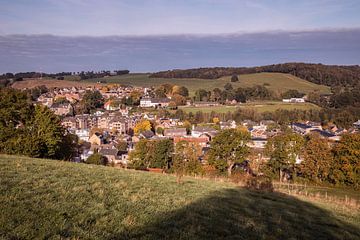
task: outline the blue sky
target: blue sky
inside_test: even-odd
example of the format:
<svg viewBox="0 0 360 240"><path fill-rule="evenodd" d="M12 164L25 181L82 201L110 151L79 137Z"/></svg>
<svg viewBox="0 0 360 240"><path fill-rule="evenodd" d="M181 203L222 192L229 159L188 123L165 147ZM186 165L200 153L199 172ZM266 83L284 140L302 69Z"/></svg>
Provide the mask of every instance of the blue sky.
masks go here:
<svg viewBox="0 0 360 240"><path fill-rule="evenodd" d="M47 34L67 36L80 36L140 35L197 34L213 34L272 31L280 30L289 31L296 31L325 29L360 28L360 0L304 0L300 1L290 0L0 0L0 35L17 34Z"/></svg>

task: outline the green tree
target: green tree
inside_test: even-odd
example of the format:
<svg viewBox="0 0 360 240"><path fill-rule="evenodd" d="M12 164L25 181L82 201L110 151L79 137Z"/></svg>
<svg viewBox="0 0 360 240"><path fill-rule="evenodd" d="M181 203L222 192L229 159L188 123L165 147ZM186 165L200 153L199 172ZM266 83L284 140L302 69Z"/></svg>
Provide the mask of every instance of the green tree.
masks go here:
<svg viewBox="0 0 360 240"><path fill-rule="evenodd" d="M273 173L278 173L279 179L281 182L285 171L286 172L291 173L294 169L295 164L298 157L303 146L304 141L303 137L297 134L289 132L287 132L280 135L275 136L269 140L266 146L266 151L270 158L268 165Z"/></svg>
<svg viewBox="0 0 360 240"><path fill-rule="evenodd" d="M331 149L327 140L323 139L317 134L311 134L309 138L305 145L303 155L304 160L300 163L300 172L302 176L312 181L318 182L319 181L325 181L329 180L330 167L333 161L333 156L331 152Z"/></svg>
<svg viewBox="0 0 360 240"><path fill-rule="evenodd" d="M356 134L349 134L343 135L341 139L335 146L333 150L334 154L334 163L332 167L331 174L331 178L334 183L339 184L354 186L356 188L360 188L360 134L358 133Z"/></svg>
<svg viewBox="0 0 360 240"><path fill-rule="evenodd" d="M198 89L197 91L196 89L195 96L195 101L208 101L209 99L209 94L210 96L209 92L208 92L204 89Z"/></svg>
<svg viewBox="0 0 360 240"><path fill-rule="evenodd" d="M232 75L231 80L231 82L238 82L239 80L237 75Z"/></svg>
<svg viewBox="0 0 360 240"><path fill-rule="evenodd" d="M136 142L135 148L134 150L130 152L129 156L130 164L133 168L138 169L145 169L149 167L150 165L148 147L148 140L144 139L141 139L137 144Z"/></svg>
<svg viewBox="0 0 360 240"><path fill-rule="evenodd" d="M238 129L226 129L217 134L212 140L209 152L209 159L208 157L209 164L214 166L221 171L227 170L229 177L232 172L232 170L236 163L241 163L247 159L245 158L249 155L250 151L249 147L247 145L250 139L250 135L248 132Z"/></svg>
<svg viewBox="0 0 360 240"><path fill-rule="evenodd" d="M80 111L83 113L89 113L93 110L100 108L104 105L104 100L100 92L98 91L93 91L87 90L84 95L79 105Z"/></svg>
<svg viewBox="0 0 360 240"><path fill-rule="evenodd" d="M94 153L93 155L89 156L87 160L86 161L87 164L104 165L107 165L108 163L108 159L104 156L98 153Z"/></svg>
<svg viewBox="0 0 360 240"><path fill-rule="evenodd" d="M116 146L118 150L119 151L124 152L128 151L127 150L128 145L126 141L119 141Z"/></svg>

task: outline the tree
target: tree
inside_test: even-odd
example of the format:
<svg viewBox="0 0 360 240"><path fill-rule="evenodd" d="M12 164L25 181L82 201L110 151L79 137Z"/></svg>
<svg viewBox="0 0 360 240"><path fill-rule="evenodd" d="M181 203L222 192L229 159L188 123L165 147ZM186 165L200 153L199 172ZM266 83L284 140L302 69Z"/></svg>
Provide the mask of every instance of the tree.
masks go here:
<svg viewBox="0 0 360 240"><path fill-rule="evenodd" d="M150 121L144 119L142 120L135 125L134 130L135 135L137 135L141 133L142 132L146 131L151 130L151 125Z"/></svg>
<svg viewBox="0 0 360 240"><path fill-rule="evenodd" d="M287 132L280 135L275 136L269 140L266 146L266 150L267 154L270 158L268 165L273 173L277 172L279 177L279 181L282 181L285 172L288 172L291 176L291 171L293 171L297 159L303 146L304 139L299 135L291 132Z"/></svg>
<svg viewBox="0 0 360 240"><path fill-rule="evenodd" d="M237 75L232 75L231 80L231 82L238 82L239 80Z"/></svg>
<svg viewBox="0 0 360 240"><path fill-rule="evenodd" d="M294 98L300 98L304 96L305 94L299 92L298 90L291 89L281 94L281 97L285 99Z"/></svg>
<svg viewBox="0 0 360 240"><path fill-rule="evenodd" d="M359 133L355 134L349 134L343 135L341 139L335 146L333 150L334 154L334 163L331 170L331 178L334 183L339 184L354 186L356 188L360 188L360 134Z"/></svg>
<svg viewBox="0 0 360 240"><path fill-rule="evenodd" d="M201 147L197 144L193 144L186 141L181 141L176 144L175 148L173 161L172 163L172 167L177 177L177 182L180 183L181 179L184 174L194 175L201 174L203 171L201 164L198 159L198 155L199 157L201 153Z"/></svg>
<svg viewBox="0 0 360 240"><path fill-rule="evenodd" d="M248 132L237 129L226 129L217 134L213 139L210 146L209 155L209 164L214 166L221 171L227 170L229 176L231 175L233 167L238 163L242 163L250 153L250 149L247 145L250 139L250 135Z"/></svg>
<svg viewBox="0 0 360 240"><path fill-rule="evenodd" d="M118 151L123 152L127 152L128 145L126 141L120 141L118 142L116 147Z"/></svg>
<svg viewBox="0 0 360 240"><path fill-rule="evenodd" d="M94 154L88 157L86 161L87 164L104 165L107 165L108 163L108 159L104 156L98 153L94 153Z"/></svg>
<svg viewBox="0 0 360 240"><path fill-rule="evenodd" d="M184 97L188 97L189 96L189 92L187 88L183 86L179 86L175 85L174 87L173 85L172 92L173 95L177 94L180 95Z"/></svg>
<svg viewBox="0 0 360 240"><path fill-rule="evenodd" d="M156 129L156 133L159 135L163 135L164 131L165 130L161 127L157 127Z"/></svg>
<svg viewBox="0 0 360 240"><path fill-rule="evenodd" d="M208 101L209 99L209 94L210 96L209 92L208 92L204 89L198 89L195 93L195 101Z"/></svg>
<svg viewBox="0 0 360 240"><path fill-rule="evenodd" d="M172 158L173 147L173 143L170 139L160 140L149 140L141 139L136 145L134 150L130 153L130 159L131 165L135 168L141 169L152 168L159 168L166 169L168 168Z"/></svg>
<svg viewBox="0 0 360 240"><path fill-rule="evenodd" d="M300 163L300 172L302 176L312 181L318 182L319 181L325 181L329 180L330 167L333 161L333 157L331 151L331 149L327 140L321 139L318 134L313 134L309 136L309 140L306 142L303 155L304 160Z"/></svg>
<svg viewBox="0 0 360 240"><path fill-rule="evenodd" d="M104 100L100 92L98 91L93 91L87 90L84 95L82 99L79 104L80 112L85 113L90 113L91 111L102 107L104 103Z"/></svg>

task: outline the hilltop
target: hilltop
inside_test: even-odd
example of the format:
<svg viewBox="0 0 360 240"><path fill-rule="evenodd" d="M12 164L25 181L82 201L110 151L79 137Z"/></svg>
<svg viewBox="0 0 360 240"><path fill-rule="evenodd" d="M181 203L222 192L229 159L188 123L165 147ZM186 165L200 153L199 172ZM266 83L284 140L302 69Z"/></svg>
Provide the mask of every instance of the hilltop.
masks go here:
<svg viewBox="0 0 360 240"><path fill-rule="evenodd" d="M360 224L359 214L334 207L328 204L316 203L309 200L291 197L280 193L266 193L250 191L230 183L218 182L189 178L185 178L183 184L177 184L175 177L168 175L57 161L4 155L0 155L0 202L2 210L0 217L0 239L41 238L120 239L280 239L358 239Z"/></svg>

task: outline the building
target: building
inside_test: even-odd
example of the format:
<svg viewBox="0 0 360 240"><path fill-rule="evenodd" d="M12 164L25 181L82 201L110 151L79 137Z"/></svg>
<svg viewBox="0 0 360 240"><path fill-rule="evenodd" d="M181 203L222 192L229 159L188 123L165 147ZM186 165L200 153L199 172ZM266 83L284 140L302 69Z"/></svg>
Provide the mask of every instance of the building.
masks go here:
<svg viewBox="0 0 360 240"><path fill-rule="evenodd" d="M167 107L169 104L171 100L168 98L142 98L140 101L140 107L145 107L143 108L152 107L156 108L161 107L159 108Z"/></svg>
<svg viewBox="0 0 360 240"><path fill-rule="evenodd" d="M187 131L186 128L174 128L170 129L165 129L164 132L164 136L169 137L178 137L185 136L187 135Z"/></svg>
<svg viewBox="0 0 360 240"><path fill-rule="evenodd" d="M191 134L191 136L196 137L200 137L200 135L205 134L207 134L211 136L211 137L215 136L218 132L217 130L211 127L207 126L193 126Z"/></svg>
<svg viewBox="0 0 360 240"><path fill-rule="evenodd" d="M119 133L124 134L128 131L128 124L125 118L124 118L117 116L113 118L109 121L109 129L116 129Z"/></svg>
<svg viewBox="0 0 360 240"><path fill-rule="evenodd" d="M303 98L291 98L289 99L282 99L283 102L290 103L305 103L305 99Z"/></svg>
<svg viewBox="0 0 360 240"><path fill-rule="evenodd" d="M116 149L111 149L103 148L99 150L99 154L101 154L101 155L106 157L110 163L113 162L115 163L117 159L118 154L118 150Z"/></svg>
<svg viewBox="0 0 360 240"><path fill-rule="evenodd" d="M173 138L174 144L176 144L181 141L184 141L195 144L198 144L201 148L208 147L209 139L210 138L204 137L199 137L185 136L183 137L175 137Z"/></svg>
<svg viewBox="0 0 360 240"><path fill-rule="evenodd" d="M72 105L68 103L64 104L59 104L55 103L49 108L57 115L64 116L70 114L73 110L73 109Z"/></svg>
<svg viewBox="0 0 360 240"><path fill-rule="evenodd" d="M75 131L75 134L78 136L79 140L85 141L88 142L89 140L89 135L90 133L88 129L79 129Z"/></svg>
<svg viewBox="0 0 360 240"><path fill-rule="evenodd" d="M297 123L293 123L291 126L292 129L296 132L303 135L307 134L314 130L322 130L322 127L316 124L311 124Z"/></svg>

